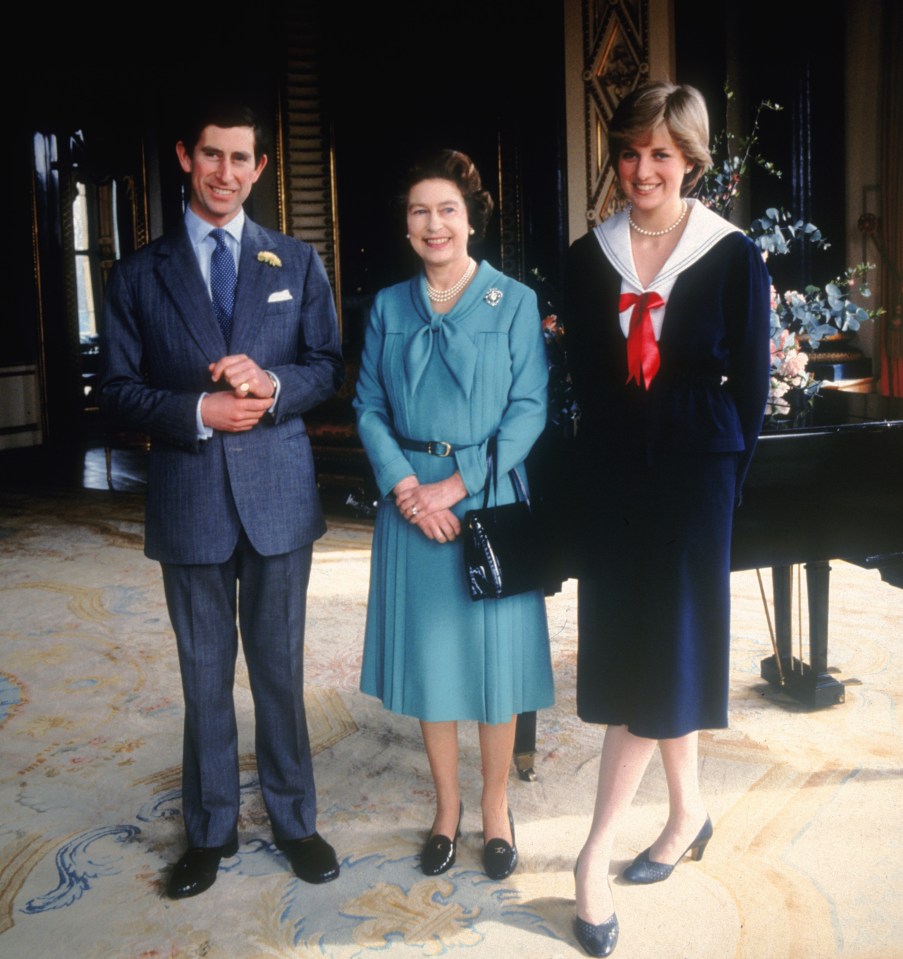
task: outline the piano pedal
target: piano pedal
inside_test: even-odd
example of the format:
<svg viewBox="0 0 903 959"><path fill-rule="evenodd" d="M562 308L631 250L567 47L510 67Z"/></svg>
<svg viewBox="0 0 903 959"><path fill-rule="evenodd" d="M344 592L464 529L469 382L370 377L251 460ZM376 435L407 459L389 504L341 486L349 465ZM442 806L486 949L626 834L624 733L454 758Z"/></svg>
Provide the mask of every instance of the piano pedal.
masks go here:
<svg viewBox="0 0 903 959"><path fill-rule="evenodd" d="M535 752L531 751L514 753L514 762L516 770L521 781L528 782L534 782L539 780L535 770Z"/></svg>
<svg viewBox="0 0 903 959"><path fill-rule="evenodd" d="M794 657L782 657L780 670L773 654L760 662L760 676L808 707L817 709L845 702L845 684L828 674L837 670L815 673L809 665Z"/></svg>

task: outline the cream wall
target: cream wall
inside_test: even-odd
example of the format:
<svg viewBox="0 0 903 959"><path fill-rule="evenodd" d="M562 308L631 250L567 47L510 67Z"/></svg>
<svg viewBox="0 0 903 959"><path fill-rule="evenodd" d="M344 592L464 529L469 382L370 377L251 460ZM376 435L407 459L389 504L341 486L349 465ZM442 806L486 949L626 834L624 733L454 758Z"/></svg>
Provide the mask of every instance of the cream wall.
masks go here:
<svg viewBox="0 0 903 959"><path fill-rule="evenodd" d="M581 0L565 0L564 6L565 16L565 57L566 128L567 136L567 181L569 242L574 242L586 229L586 204L584 105L583 82L583 34Z"/></svg>
<svg viewBox="0 0 903 959"><path fill-rule="evenodd" d="M847 265L855 265L862 261L878 263L878 254L872 242L866 245L864 236L858 229L857 222L863 212L879 214L881 124L880 107L880 75L877 68L882 42L882 5L876 0L847 0L845 37L846 51L846 93L844 109L845 129L846 228L844 239ZM858 337L859 346L867 355L875 356L876 323L868 323L861 328ZM882 302L877 270L871 274L872 298L859 300L862 306L873 309Z"/></svg>
<svg viewBox="0 0 903 959"><path fill-rule="evenodd" d="M587 231L587 205L585 123L582 0L564 0L565 28L565 82L566 96L568 215L569 238L571 242ZM672 0L649 0L649 75L653 78L673 77L675 61Z"/></svg>

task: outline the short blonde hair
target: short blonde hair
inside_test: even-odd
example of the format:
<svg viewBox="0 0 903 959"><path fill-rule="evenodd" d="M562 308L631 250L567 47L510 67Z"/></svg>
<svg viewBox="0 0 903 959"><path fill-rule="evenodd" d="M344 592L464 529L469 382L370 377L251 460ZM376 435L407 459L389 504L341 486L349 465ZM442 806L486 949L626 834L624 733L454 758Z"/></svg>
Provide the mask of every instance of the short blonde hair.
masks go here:
<svg viewBox="0 0 903 959"><path fill-rule="evenodd" d="M612 165L616 168L619 155L628 145L645 142L658 126L664 124L674 142L692 165L691 171L685 176L682 191L686 195L713 164L709 148L709 127L708 114L704 99L697 89L687 85L676 85L666 81L653 81L634 90L621 101L613 115L608 130L608 146Z"/></svg>

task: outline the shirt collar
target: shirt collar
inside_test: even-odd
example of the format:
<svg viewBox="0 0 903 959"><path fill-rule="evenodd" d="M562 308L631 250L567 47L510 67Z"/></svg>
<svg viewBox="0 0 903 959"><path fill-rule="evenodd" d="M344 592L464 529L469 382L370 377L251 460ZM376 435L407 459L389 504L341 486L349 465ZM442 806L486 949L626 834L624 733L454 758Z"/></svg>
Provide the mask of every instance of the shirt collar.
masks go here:
<svg viewBox="0 0 903 959"><path fill-rule="evenodd" d="M185 211L184 221L192 246L198 246L209 234L214 227L200 217L188 206ZM243 208L239 208L238 213L223 228L240 246L245 218Z"/></svg>

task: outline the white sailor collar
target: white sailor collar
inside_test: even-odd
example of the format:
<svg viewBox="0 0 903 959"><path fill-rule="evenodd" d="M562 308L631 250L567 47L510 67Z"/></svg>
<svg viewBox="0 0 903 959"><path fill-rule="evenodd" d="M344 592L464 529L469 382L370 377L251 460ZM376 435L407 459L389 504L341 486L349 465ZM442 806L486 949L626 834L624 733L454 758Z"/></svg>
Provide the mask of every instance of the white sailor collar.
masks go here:
<svg viewBox="0 0 903 959"><path fill-rule="evenodd" d="M733 232L741 232L738 228L694 199L688 199L689 209L687 224L675 248L649 288L656 288L666 283L671 286L678 275L704 256L720 239ZM605 256L620 276L639 291L646 289L639 281L633 259L630 238L630 230L627 213L622 212L605 220L594 228L593 232Z"/></svg>

